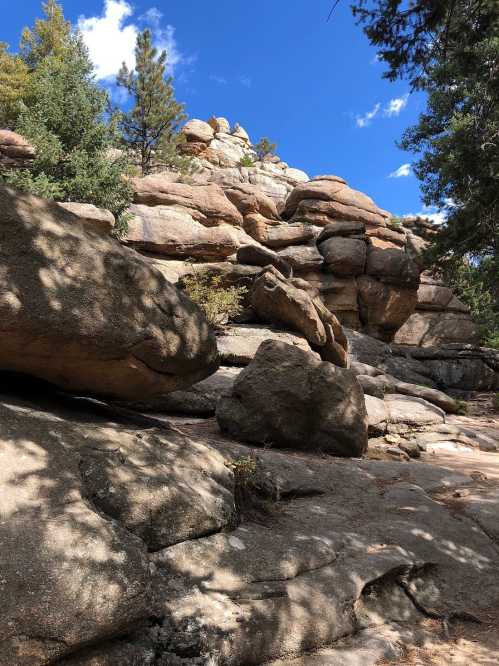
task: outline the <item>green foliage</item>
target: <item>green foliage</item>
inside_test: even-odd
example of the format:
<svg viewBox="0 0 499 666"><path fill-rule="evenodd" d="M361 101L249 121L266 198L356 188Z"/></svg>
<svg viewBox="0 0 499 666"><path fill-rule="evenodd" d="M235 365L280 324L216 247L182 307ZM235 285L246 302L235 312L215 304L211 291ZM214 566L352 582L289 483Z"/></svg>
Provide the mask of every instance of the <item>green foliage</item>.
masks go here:
<svg viewBox="0 0 499 666"><path fill-rule="evenodd" d="M466 415L468 411L468 405L466 401L461 399L457 399L455 400L456 406L456 413L460 415Z"/></svg>
<svg viewBox="0 0 499 666"><path fill-rule="evenodd" d="M464 261L443 266L442 274L445 280L453 289L458 297L469 306L471 315L479 326L483 344L490 347L499 348L499 276L498 263L489 257L478 263L472 263Z"/></svg>
<svg viewBox="0 0 499 666"><path fill-rule="evenodd" d="M437 266L459 283L460 293L484 328L484 335L492 342L497 334L497 289L492 281L485 279L481 265L494 266L496 281L499 262L499 2L495 0L420 0L411 4L399 0L356 0L353 9L371 42L377 47L380 59L388 64L387 78L407 77L413 89L423 90L427 95L427 109L420 115L418 124L407 129L402 138L401 147L420 155L413 168L420 181L425 204L447 210L447 220L440 228L426 254L428 266Z"/></svg>
<svg viewBox="0 0 499 666"><path fill-rule="evenodd" d="M28 82L28 68L24 61L19 56L11 55L7 52L8 45L0 41L0 127L14 127L18 116L22 107L22 101L25 95Z"/></svg>
<svg viewBox="0 0 499 666"><path fill-rule="evenodd" d="M190 158L180 155L178 149L181 139L179 133L180 124L185 120L184 106L175 100L171 76L165 78L167 55L164 50L160 55L152 45L152 38L149 29L137 36L135 71L130 71L124 63L118 75L117 84L125 89L132 99L133 105L130 111L117 113L124 141L127 146L140 154L140 166L143 174L150 173L154 165L167 167L180 171L188 171L191 164Z"/></svg>
<svg viewBox="0 0 499 666"><path fill-rule="evenodd" d="M253 159L249 153L246 154L242 156L239 162L239 166L249 168L254 166L254 162Z"/></svg>
<svg viewBox="0 0 499 666"><path fill-rule="evenodd" d="M399 228L403 227L402 226L403 221L401 217L396 216L392 216L388 221L388 225L394 227Z"/></svg>
<svg viewBox="0 0 499 666"><path fill-rule="evenodd" d="M274 155L276 150L276 144L271 142L267 137L262 137L254 147L259 161L264 159L264 157Z"/></svg>
<svg viewBox="0 0 499 666"><path fill-rule="evenodd" d="M427 110L419 117L419 123L405 132L400 146L421 155L413 169L421 182L425 203L442 208L448 205L448 219L437 236L434 251L434 261L456 257L497 255L499 244L499 3L495 0L420 0L406 8L403 0L357 0L354 9L372 43L377 46L380 59L389 65L385 77L407 76L413 88L424 90L428 95Z"/></svg>
<svg viewBox="0 0 499 666"><path fill-rule="evenodd" d="M183 278L183 286L189 298L199 305L204 312L209 323L216 328L225 324L228 320L241 312L242 308L242 300L247 291L247 287L222 287L222 276L216 276L202 275L195 271L194 273Z"/></svg>
<svg viewBox="0 0 499 666"><path fill-rule="evenodd" d="M93 80L93 67L80 37L70 33L70 26L64 19L61 8L54 1L45 5L46 21L38 20L32 33L26 28L22 39L23 54L28 64L33 67L24 94L22 109L18 115L15 129L36 148L36 157L30 170L4 173L2 177L4 181L20 189L48 198L59 200L86 202L108 209L119 218L131 202L132 192L124 177L130 168L126 159L121 155L112 159L108 153L115 140L115 127L106 120L105 113L108 102L107 95Z"/></svg>
<svg viewBox="0 0 499 666"><path fill-rule="evenodd" d="M71 49L71 24L64 17L62 7L54 0L49 0L41 5L45 18L36 20L33 30L26 27L23 31L20 44L21 54L25 62L31 69L35 69L46 57L53 56L63 60L68 49Z"/></svg>
<svg viewBox="0 0 499 666"><path fill-rule="evenodd" d="M271 514L273 503L277 498L274 494L268 479L265 475L260 462L256 456L250 454L226 463L227 467L232 470L234 477L234 497L238 517L255 522L266 522Z"/></svg>

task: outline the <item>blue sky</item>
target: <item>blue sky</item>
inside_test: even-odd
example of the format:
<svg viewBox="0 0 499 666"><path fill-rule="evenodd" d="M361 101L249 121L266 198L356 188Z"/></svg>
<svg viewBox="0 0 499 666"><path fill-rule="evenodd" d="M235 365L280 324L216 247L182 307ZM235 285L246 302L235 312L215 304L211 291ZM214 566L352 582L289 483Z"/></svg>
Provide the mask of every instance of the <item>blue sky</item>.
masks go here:
<svg viewBox="0 0 499 666"><path fill-rule="evenodd" d="M405 127L413 123L425 105L423 95L410 95L405 81L391 83L381 78L383 69L362 31L355 23L349 8L349 0L341 0L330 21L326 21L333 0L251 0L219 0L212 2L197 0L68 0L62 2L67 18L82 28L103 85L111 85L115 72L124 58L133 64L133 47L137 30L150 25L158 45L171 53L177 98L185 103L190 117L206 119L211 115L224 115L233 123L237 121L246 128L254 141L264 134L278 144L278 152L283 160L314 175L332 173L346 178L350 185L367 193L382 207L398 215L421 212L422 208L418 183L410 168L413 156L398 149L395 144ZM41 0L24 0L16 3L0 0L3 19L0 28L0 41L7 41L16 49L22 28L40 15Z"/></svg>

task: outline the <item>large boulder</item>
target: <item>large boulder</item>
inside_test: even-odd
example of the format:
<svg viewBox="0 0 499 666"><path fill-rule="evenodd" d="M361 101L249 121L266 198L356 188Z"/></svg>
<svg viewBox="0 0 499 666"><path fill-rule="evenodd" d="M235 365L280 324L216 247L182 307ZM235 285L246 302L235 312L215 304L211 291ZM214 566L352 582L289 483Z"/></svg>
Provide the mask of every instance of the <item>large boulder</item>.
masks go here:
<svg viewBox="0 0 499 666"><path fill-rule="evenodd" d="M192 119L185 124L182 129L182 133L188 141L207 143L214 139L215 133L213 127L209 124L201 120L196 119Z"/></svg>
<svg viewBox="0 0 499 666"><path fill-rule="evenodd" d="M417 289L419 285L420 275L418 266L403 250L395 248L382 248L370 246L367 256L366 273L370 276L374 277L385 283Z"/></svg>
<svg viewBox="0 0 499 666"><path fill-rule="evenodd" d="M240 246L257 243L241 229L225 223L212 227L208 227L195 220L188 211L169 206L160 205L152 207L144 205L133 204L129 210L133 217L129 220L126 241L129 245L138 249L174 258L198 258L210 261L223 260L237 251Z"/></svg>
<svg viewBox="0 0 499 666"><path fill-rule="evenodd" d="M480 338L477 326L468 313L462 312L445 311L441 312L418 310L410 315L395 335L395 342L399 344L426 347L436 347L448 344L463 343L477 344Z"/></svg>
<svg viewBox="0 0 499 666"><path fill-rule="evenodd" d="M234 384L230 395L222 397L217 407L217 420L222 430L244 441L281 447L323 452L343 456L361 456L367 449L367 417L362 389L351 371L338 368L330 363L320 361L310 353L287 344L274 341L265 341L260 347L253 360L239 375Z"/></svg>
<svg viewBox="0 0 499 666"><path fill-rule="evenodd" d="M351 238L346 238L338 236L330 238L321 242L318 246L319 251L324 258L325 270L341 277L353 277L363 274L366 260L366 244L363 240Z"/></svg>
<svg viewBox="0 0 499 666"><path fill-rule="evenodd" d="M313 354L307 339L302 335L254 324L233 324L226 327L217 337L217 342L222 364L230 366L245 366L251 362L262 342L269 339L278 341L298 347Z"/></svg>
<svg viewBox="0 0 499 666"><path fill-rule="evenodd" d="M347 221L362 222L369 226L385 226L390 214L377 207L370 197L349 187L344 180L335 176L320 176L308 182L298 184L287 199L283 215L287 219L292 219L297 222L305 221L320 226L326 226L332 222L339 221Z"/></svg>
<svg viewBox="0 0 499 666"><path fill-rule="evenodd" d="M302 245L286 247L278 251L278 256L288 264L291 266L294 272L301 273L319 270L323 264L323 258L314 243L311 245Z"/></svg>
<svg viewBox="0 0 499 666"><path fill-rule="evenodd" d="M134 203L150 206L172 206L180 208L190 214L193 219L208 227L226 223L237 226L242 226L242 215L234 205L225 195L222 189L215 184L188 184L177 182L173 182L171 176L160 174L133 179L132 184L134 191Z"/></svg>
<svg viewBox="0 0 499 666"><path fill-rule="evenodd" d="M224 189L225 194L229 200L233 203L243 216L253 213L258 213L268 220L278 220L279 216L274 200L267 196L253 185L246 183L234 183Z"/></svg>
<svg viewBox="0 0 499 666"><path fill-rule="evenodd" d="M216 341L201 310L171 284L140 255L122 246L115 240L87 230L79 224L77 217L57 204L1 186L0 191L0 248L0 368L36 376L66 389L128 399L169 392L193 384L215 371L218 365Z"/></svg>
<svg viewBox="0 0 499 666"><path fill-rule="evenodd" d="M290 264L282 258L275 252L268 248L262 246L256 245L246 245L239 248L237 252L237 259L239 263L255 266L259 266L263 267L269 265L275 266L285 277L289 277L291 275L292 271Z"/></svg>
<svg viewBox="0 0 499 666"><path fill-rule="evenodd" d="M74 202L59 203L60 206L69 211L78 218L79 222L89 228L104 235L109 235L113 230L115 224L115 220L113 214L107 210L99 208L91 204Z"/></svg>
<svg viewBox="0 0 499 666"><path fill-rule="evenodd" d="M364 325L364 331L368 334L385 341L390 342L414 311L417 299L417 293L415 289L407 287L402 287L395 285L387 284L367 275L362 275L357 280L359 307L362 321Z"/></svg>
<svg viewBox="0 0 499 666"><path fill-rule="evenodd" d="M250 295L252 305L254 310L262 320L284 326L302 334L323 359L333 362L342 367L347 367L347 341L340 324L336 317L325 307L319 297L303 288L302 281L286 280L275 268L271 267L266 270L255 280Z"/></svg>

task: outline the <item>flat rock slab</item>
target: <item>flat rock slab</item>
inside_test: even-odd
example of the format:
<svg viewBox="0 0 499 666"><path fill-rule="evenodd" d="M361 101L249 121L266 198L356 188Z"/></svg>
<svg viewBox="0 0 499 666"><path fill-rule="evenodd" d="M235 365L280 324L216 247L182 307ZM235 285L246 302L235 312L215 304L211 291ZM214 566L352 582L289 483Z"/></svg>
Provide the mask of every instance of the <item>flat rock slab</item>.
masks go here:
<svg viewBox="0 0 499 666"><path fill-rule="evenodd" d="M218 347L221 357L222 364L228 365L245 366L252 360L255 355L258 348L264 340L275 340L288 343L306 351L312 351L305 337L298 333L293 333L263 326L253 325L230 325L223 330L223 333L217 336L217 341Z"/></svg>
<svg viewBox="0 0 499 666"><path fill-rule="evenodd" d="M0 613L0 665L32 666L49 663L82 646L100 641L136 626L150 615L151 572L147 552L187 539L212 533L232 524L234 509L232 474L217 452L172 430L117 425L91 414L58 406L48 410L12 397L0 403L0 579L2 598Z"/></svg>
<svg viewBox="0 0 499 666"><path fill-rule="evenodd" d="M313 497L291 496L278 505L274 519L266 525L246 523L230 534L220 534L169 548L152 555L164 585L157 588L158 607L180 626L193 616L206 628L202 636L208 653L217 653L229 664L259 664L283 654L299 654L331 642L354 631L352 618L361 606L377 616L377 622L415 621L419 612L403 591L403 579L408 580L420 607L444 615L453 611L478 613L499 602L499 568L496 546L488 536L471 521L463 521L429 494L442 488L472 481L469 477L428 464L364 461L313 462L310 457L300 459L313 473L323 494ZM259 456L265 465L272 458L276 467L286 455L264 450ZM190 580L181 593L178 586L174 603L169 581ZM338 664L343 662L311 661L313 654L296 663ZM369 594L374 584L380 604ZM318 655L332 657L335 651Z"/></svg>

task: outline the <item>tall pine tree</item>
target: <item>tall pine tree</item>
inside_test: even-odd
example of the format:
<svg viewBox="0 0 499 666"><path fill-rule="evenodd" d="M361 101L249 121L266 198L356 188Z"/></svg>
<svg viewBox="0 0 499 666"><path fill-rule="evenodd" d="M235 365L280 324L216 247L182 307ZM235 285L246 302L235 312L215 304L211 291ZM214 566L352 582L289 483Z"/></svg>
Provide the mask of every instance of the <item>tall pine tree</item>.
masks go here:
<svg viewBox="0 0 499 666"><path fill-rule="evenodd" d="M26 66L30 68L27 86L23 96L21 111L16 121L15 129L29 140L36 150L36 157L31 168L1 173L2 180L15 187L55 200L91 203L110 210L120 219L131 201L131 188L123 177L129 168L125 157L109 158L109 150L116 141L114 129L105 116L108 103L107 95L94 80L93 67L80 35L72 32L70 24L65 20L60 6L54 0L50 0L44 5L45 19L38 19L33 30L25 28L21 42L21 50Z"/></svg>
<svg viewBox="0 0 499 666"><path fill-rule="evenodd" d="M180 124L185 120L184 106L176 101L171 77L165 77L167 58L166 50L158 55L157 49L153 46L151 33L147 29L138 35L135 52L136 58L135 70L130 71L124 63L117 77L117 84L124 88L132 98L132 109L118 114L120 127L122 131L124 143L139 154L141 170L143 175L149 174L154 167L169 167L179 171L189 170L190 159L179 154L178 148L181 140L179 133Z"/></svg>

